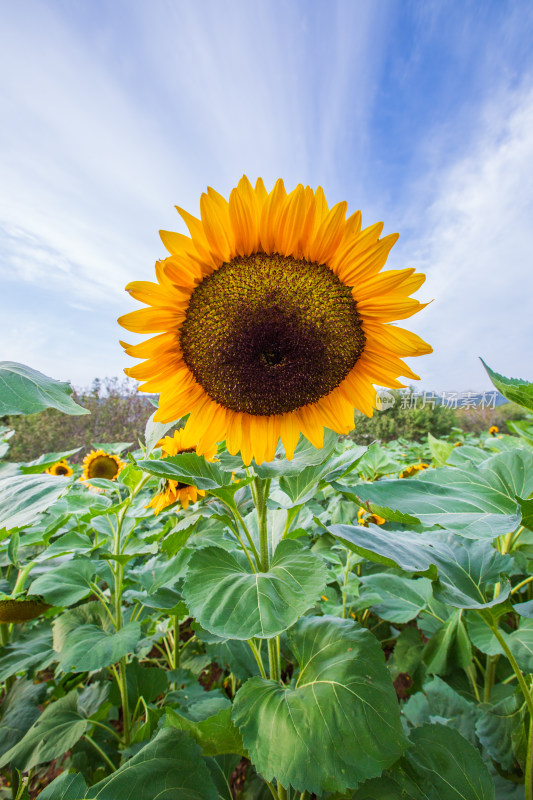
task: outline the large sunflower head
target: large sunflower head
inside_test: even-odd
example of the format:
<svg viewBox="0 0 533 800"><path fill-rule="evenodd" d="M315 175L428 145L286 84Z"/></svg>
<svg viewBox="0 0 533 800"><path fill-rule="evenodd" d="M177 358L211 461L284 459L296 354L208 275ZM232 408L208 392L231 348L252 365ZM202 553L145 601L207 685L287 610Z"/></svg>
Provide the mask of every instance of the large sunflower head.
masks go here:
<svg viewBox="0 0 533 800"><path fill-rule="evenodd" d="M82 481L90 481L90 479L103 478L114 481L126 464L116 455L108 453L101 449L91 451L85 458L83 462L83 472L81 478Z"/></svg>
<svg viewBox="0 0 533 800"><path fill-rule="evenodd" d="M73 474L73 470L64 458L54 464L44 471L47 473L56 476L63 476L68 477Z"/></svg>
<svg viewBox="0 0 533 800"><path fill-rule="evenodd" d="M205 491L199 489L195 486L172 480L163 480L160 486L159 492L151 500L145 508L153 507L156 515L160 513L163 509L179 501L182 508L187 509L190 503L195 503L199 496L205 496ZM196 447L183 429L175 430L173 437L167 436L157 443L161 448L163 458L187 452L197 452ZM203 454L208 461L214 461L217 448L213 446Z"/></svg>
<svg viewBox="0 0 533 800"><path fill-rule="evenodd" d="M244 176L227 201L211 188L200 199L200 220L178 208L191 236L163 231L160 237L171 256L156 264L157 283L133 282L126 287L132 296L149 306L121 317L119 323L132 332L159 334L136 346L124 345L128 355L146 360L125 372L143 382L142 391L161 393L156 420L166 423L189 414L186 430L202 453L224 438L231 454L241 451L244 462L272 460L280 436L289 460L302 432L315 447L322 447L324 426L344 435L354 428L354 407L371 416L376 396L373 384L402 389L398 376L419 379L399 357L427 354L433 349L415 334L388 323L414 315L424 305L410 297L426 279L412 269L382 271L397 234L381 238L382 222L362 230L360 211L346 218L346 201L329 208L322 189L298 186L288 195L280 179L269 194L259 179L254 188Z"/></svg>

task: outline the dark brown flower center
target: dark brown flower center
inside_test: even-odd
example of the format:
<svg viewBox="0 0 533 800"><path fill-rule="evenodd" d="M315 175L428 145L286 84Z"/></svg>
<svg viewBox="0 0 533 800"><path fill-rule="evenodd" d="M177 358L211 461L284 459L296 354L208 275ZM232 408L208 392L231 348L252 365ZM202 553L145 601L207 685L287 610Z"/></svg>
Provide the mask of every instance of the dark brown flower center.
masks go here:
<svg viewBox="0 0 533 800"><path fill-rule="evenodd" d="M88 469L88 474L90 478L104 478L110 480L116 477L119 471L119 467L115 459L107 455L102 455L94 458Z"/></svg>
<svg viewBox="0 0 533 800"><path fill-rule="evenodd" d="M227 409L257 415L283 414L317 401L337 387L351 370L364 351L365 337L350 287L343 284L327 266L274 254L259 253L248 257L237 257L204 279L193 291L180 335L184 359L197 381L211 398Z"/></svg>

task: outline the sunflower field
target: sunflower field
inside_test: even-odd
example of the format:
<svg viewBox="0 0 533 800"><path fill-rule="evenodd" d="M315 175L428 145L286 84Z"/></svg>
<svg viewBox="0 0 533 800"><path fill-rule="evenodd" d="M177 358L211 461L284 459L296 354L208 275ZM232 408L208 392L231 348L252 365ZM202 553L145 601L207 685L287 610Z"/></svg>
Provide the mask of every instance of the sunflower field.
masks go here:
<svg viewBox="0 0 533 800"><path fill-rule="evenodd" d="M180 210L191 235L161 232L170 257L156 264L157 283L133 282L127 290L147 307L122 316L120 323L133 333L155 335L124 350L144 362L126 371L158 400L137 449L127 453L125 443L97 442L79 465L72 450L45 453L25 463L8 461L12 429L0 428L0 799L5 800L478 800L533 800L533 419L533 384L486 371L497 390L524 410L524 419L476 434L457 431L416 442L401 438L364 445L353 442L354 408L370 416L376 403L375 385L400 389L399 377L418 378L400 358L427 355L432 348L414 334L389 323L416 314L424 305L411 297L425 277L409 269L382 271L396 235L381 238L382 224L362 230L359 211L346 219L346 203L329 209L322 192L299 187L288 195L280 181L270 193L243 178L227 202L212 189L201 198L201 221ZM7 418L52 409L73 416L89 413L72 399L72 388L20 364L0 363L0 414Z"/></svg>

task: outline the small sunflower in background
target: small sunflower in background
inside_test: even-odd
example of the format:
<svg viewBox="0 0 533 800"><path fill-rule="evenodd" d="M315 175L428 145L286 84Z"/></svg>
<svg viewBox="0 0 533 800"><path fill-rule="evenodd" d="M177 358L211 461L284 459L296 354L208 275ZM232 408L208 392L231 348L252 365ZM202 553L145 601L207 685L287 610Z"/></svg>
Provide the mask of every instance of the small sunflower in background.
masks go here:
<svg viewBox="0 0 533 800"><path fill-rule="evenodd" d="M386 521L385 519L378 515L368 511L365 507L360 507L357 513L358 525L368 527L369 523L379 525L383 525Z"/></svg>
<svg viewBox="0 0 533 800"><path fill-rule="evenodd" d="M73 470L64 458L51 466L44 471L47 473L56 476L63 476L68 477L73 474Z"/></svg>
<svg viewBox="0 0 533 800"><path fill-rule="evenodd" d="M371 417L376 399L374 384L389 388L404 388L397 378L420 379L400 358L429 354L433 349L414 333L387 323L412 316L425 306L409 296L419 289L426 277L412 269L381 271L398 234L381 237L382 222L362 230L359 210L346 219L347 203L343 201L329 208L321 186L316 191L300 184L288 195L280 178L269 194L260 178L254 187L244 175L227 200L211 188L200 199L200 220L178 207L191 236L162 230L161 239L171 256L156 264L157 283L135 281L126 287L133 297L149 306L122 316L118 322L131 332L157 335L140 344L123 346L128 354L145 362L124 371L131 377L143 382L140 390L161 395L155 420L164 423L189 415L185 428L202 454L224 439L231 455L240 452L245 465L273 460L280 437L288 459L292 459L301 432L317 449L323 446L324 426L342 435L354 429L354 408Z"/></svg>
<svg viewBox="0 0 533 800"><path fill-rule="evenodd" d="M411 465L407 467L400 473L399 478L407 478L415 475L418 471L423 470L429 468L429 465L425 463L421 463L417 464Z"/></svg>
<svg viewBox="0 0 533 800"><path fill-rule="evenodd" d="M182 508L187 509L190 503L195 503L199 497L205 496L205 491L197 488L196 486L169 479L161 482L159 491L146 506L154 508L155 515L159 514L163 509L179 501ZM184 429L175 430L173 437L166 436L157 443L162 451L162 458L183 453L196 453L197 449L187 436ZM203 454L207 461L213 462L217 450L216 445Z"/></svg>
<svg viewBox="0 0 533 800"><path fill-rule="evenodd" d="M494 425L489 428L489 434L493 436L497 436L495 435L498 434L499 430L498 426Z"/></svg>
<svg viewBox="0 0 533 800"><path fill-rule="evenodd" d="M117 478L122 469L127 465L116 455L108 453L101 449L93 451L87 455L83 461L83 472L81 478L82 481L89 481L92 479L104 478L113 481Z"/></svg>

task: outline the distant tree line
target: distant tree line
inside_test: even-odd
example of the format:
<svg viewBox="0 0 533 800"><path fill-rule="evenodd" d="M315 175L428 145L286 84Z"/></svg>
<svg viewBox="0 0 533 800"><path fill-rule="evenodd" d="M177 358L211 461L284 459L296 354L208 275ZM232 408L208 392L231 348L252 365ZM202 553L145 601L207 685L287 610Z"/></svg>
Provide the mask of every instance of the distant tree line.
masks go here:
<svg viewBox="0 0 533 800"><path fill-rule="evenodd" d="M7 458L12 461L24 462L32 460L47 452L57 452L81 447L81 451L70 459L78 463L95 443L114 442L132 442L132 450L137 449L139 440L143 442L146 422L154 408L149 395L138 392L136 383L126 379L95 380L90 388L74 390L74 399L92 413L81 416L67 416L51 409L35 415L6 417L2 422L17 431L11 440ZM429 430L436 438L448 436L455 427L478 434L496 424L502 432L507 432L505 419L522 419L526 414L511 402L494 408L457 410L440 405L411 408L404 408L399 391L392 391L396 403L385 411L376 411L371 419L356 411L356 425L351 437L358 443L367 444L375 440L388 441L401 437L416 441L424 441Z"/></svg>

